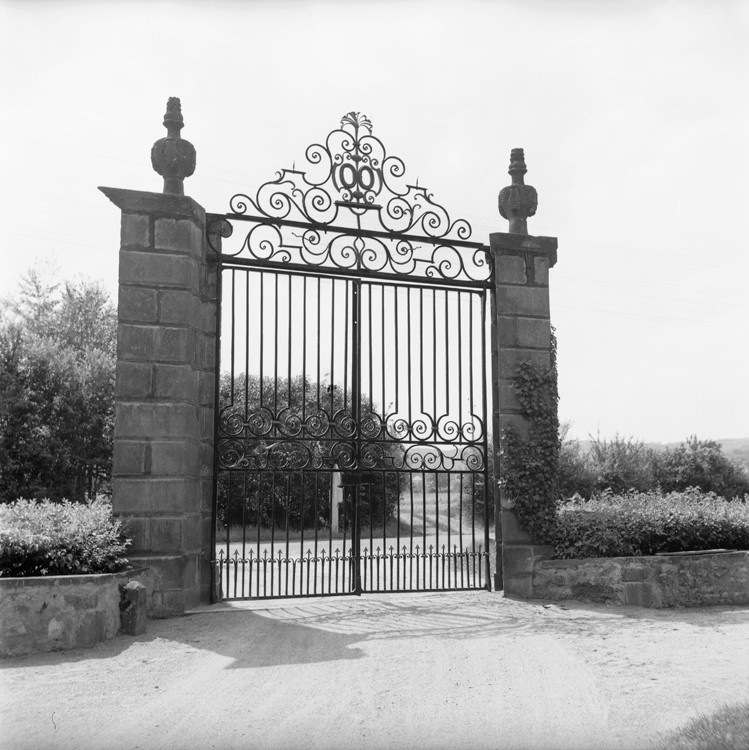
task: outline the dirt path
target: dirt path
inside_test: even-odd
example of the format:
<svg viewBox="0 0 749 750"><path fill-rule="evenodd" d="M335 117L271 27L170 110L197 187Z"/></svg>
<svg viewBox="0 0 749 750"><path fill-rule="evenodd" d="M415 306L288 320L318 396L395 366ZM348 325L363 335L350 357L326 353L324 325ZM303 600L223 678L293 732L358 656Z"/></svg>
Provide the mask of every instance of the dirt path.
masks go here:
<svg viewBox="0 0 749 750"><path fill-rule="evenodd" d="M150 621L148 634L138 638L121 637L91 650L4 660L2 667L2 748L170 748L291 748L393 748L645 748L657 746L659 734L683 724L699 712L749 697L749 608L722 607L699 610L649 610L576 604L561 606L506 600L501 594L476 593L412 594L256 603L167 621Z"/></svg>

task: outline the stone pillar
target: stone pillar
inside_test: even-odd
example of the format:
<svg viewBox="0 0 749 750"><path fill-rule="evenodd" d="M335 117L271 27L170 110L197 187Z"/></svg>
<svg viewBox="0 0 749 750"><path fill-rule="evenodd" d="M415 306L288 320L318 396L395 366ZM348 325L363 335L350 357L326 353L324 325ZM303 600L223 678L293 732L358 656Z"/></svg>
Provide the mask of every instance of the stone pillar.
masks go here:
<svg viewBox="0 0 749 750"><path fill-rule="evenodd" d="M99 188L122 211L119 280L113 486L113 511L124 520L133 539L130 562L153 569L156 584L151 604L153 616L174 616L210 599L213 447L216 333L216 266L207 262L209 252L205 238L205 212L201 206L175 189L173 172L169 174L171 193L163 194L108 188Z"/></svg>
<svg viewBox="0 0 749 750"><path fill-rule="evenodd" d="M501 215L510 221L510 233L495 233L490 235L490 247L495 269L495 330L494 353L497 364L494 407L495 453L499 450L501 433L511 427L522 437L527 437L529 425L515 394L513 383L518 363L523 360L545 370L551 366L551 340L549 294L549 270L557 261L557 239L552 237L535 237L527 235L526 225L527 217L534 215L537 201L535 189L523 184L523 175L526 171L522 149L514 149L509 173L513 176L513 185L502 190L499 201ZM550 558L553 548L537 544L520 525L513 509L514 503L500 491L499 506L496 510L497 569L495 588L504 590L505 594L526 597L532 597L532 579L534 560ZM502 476L497 470L498 456L495 465L495 476Z"/></svg>

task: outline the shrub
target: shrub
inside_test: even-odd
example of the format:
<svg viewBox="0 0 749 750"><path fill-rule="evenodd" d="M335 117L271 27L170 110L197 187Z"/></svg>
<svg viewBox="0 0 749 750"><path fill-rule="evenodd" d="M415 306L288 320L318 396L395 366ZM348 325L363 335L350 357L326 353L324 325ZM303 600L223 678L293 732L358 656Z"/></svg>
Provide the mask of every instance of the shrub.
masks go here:
<svg viewBox="0 0 749 750"><path fill-rule="evenodd" d="M597 490L597 481L595 469L590 454L584 451L577 440L560 442L557 484L557 492L560 499L571 497L576 494L589 499Z"/></svg>
<svg viewBox="0 0 749 750"><path fill-rule="evenodd" d="M125 536L119 521L113 520L111 504L105 500L95 500L85 504L20 499L10 504L0 504L0 577L15 577L102 573L114 573L129 567L125 554L130 542Z"/></svg>
<svg viewBox="0 0 749 750"><path fill-rule="evenodd" d="M559 506L556 526L552 541L556 558L575 558L650 555L662 552L679 552L723 548L748 550L749 546L749 496L730 504L713 493L704 493L691 487L687 492L663 494L655 492L615 495L607 491L590 501L577 496Z"/></svg>
<svg viewBox="0 0 749 750"><path fill-rule="evenodd" d="M705 492L713 492L726 498L741 497L749 492L749 475L743 467L724 455L720 444L710 440L700 441L696 436L692 436L675 448L666 448L658 457L656 468L656 477L661 487L665 492L682 491L689 487L698 487Z"/></svg>
<svg viewBox="0 0 749 750"><path fill-rule="evenodd" d="M590 455L597 490L610 489L615 495L631 491L646 492L655 488L654 468L657 455L641 441L637 441L631 438L626 439L617 435L611 440L594 439L591 446Z"/></svg>

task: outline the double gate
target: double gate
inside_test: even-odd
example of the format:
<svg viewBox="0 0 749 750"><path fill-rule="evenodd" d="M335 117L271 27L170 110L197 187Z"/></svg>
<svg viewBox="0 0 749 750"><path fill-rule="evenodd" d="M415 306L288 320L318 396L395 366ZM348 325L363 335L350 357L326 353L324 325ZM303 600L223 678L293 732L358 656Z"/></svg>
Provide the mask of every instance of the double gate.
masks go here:
<svg viewBox="0 0 749 750"><path fill-rule="evenodd" d="M219 266L220 308L215 456L214 591L217 597L232 599L350 594L366 592L490 588L490 507L493 503L487 431L487 294L492 282L488 248L470 240L470 227L464 220L453 221L423 188L405 183L403 161L387 154L366 117L352 111L325 140L306 149L307 171L285 170L251 196L235 195L228 215L209 215L208 236Z"/></svg>

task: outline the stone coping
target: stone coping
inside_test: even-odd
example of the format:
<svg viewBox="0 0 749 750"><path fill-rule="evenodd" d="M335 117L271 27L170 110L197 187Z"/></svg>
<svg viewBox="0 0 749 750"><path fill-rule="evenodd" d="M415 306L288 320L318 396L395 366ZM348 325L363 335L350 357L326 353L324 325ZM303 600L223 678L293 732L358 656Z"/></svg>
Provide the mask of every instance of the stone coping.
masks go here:
<svg viewBox="0 0 749 750"><path fill-rule="evenodd" d="M33 653L89 647L118 635L123 629L122 612L127 612L130 619L136 614L142 627L153 588L153 574L148 568L135 568L115 573L0 578L0 656L9 657ZM140 594L135 596L140 612L133 613L130 606L125 606L127 590L133 582L141 583Z"/></svg>
<svg viewBox="0 0 749 750"><path fill-rule="evenodd" d="M706 606L726 604L749 604L749 551L723 550L706 550L672 553L652 556L543 560L533 560L532 597L556 600L570 599L656 608L682 606Z"/></svg>

